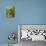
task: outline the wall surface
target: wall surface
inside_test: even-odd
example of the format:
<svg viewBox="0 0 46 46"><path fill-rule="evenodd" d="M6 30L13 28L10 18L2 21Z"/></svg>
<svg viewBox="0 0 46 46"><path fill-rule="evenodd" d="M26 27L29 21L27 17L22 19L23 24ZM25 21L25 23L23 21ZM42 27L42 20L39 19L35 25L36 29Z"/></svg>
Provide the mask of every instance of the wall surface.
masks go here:
<svg viewBox="0 0 46 46"><path fill-rule="evenodd" d="M17 30L17 24L46 24L46 0L14 0L14 4L16 8L16 14L14 18L7 18L5 12L6 12L5 9L7 5L8 3L8 5L12 5L12 1L10 0L3 0L0 4L0 44L8 43L8 39L7 39L9 32L17 32L15 33L19 32ZM17 40L16 41L17 43Z"/></svg>
<svg viewBox="0 0 46 46"><path fill-rule="evenodd" d="M17 19L18 22L17 23L22 24L46 24L46 0L17 0L16 3L16 16L20 18ZM18 20L19 20L20 21L18 21Z"/></svg>
<svg viewBox="0 0 46 46"><path fill-rule="evenodd" d="M12 18L7 18L6 15L6 7L8 6L12 6L12 0L2 0L2 2L0 2L0 44L7 44L9 42L8 38L8 34L11 32L16 32L17 35L17 24L16 17ZM14 0L14 4L16 8L16 0ZM16 41L14 42L17 42L17 38Z"/></svg>

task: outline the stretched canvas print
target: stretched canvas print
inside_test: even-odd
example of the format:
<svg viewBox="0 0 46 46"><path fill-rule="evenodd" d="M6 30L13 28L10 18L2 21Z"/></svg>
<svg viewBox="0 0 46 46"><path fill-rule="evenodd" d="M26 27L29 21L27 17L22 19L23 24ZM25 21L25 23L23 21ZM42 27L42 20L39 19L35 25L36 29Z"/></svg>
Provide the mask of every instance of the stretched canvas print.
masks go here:
<svg viewBox="0 0 46 46"><path fill-rule="evenodd" d="M14 17L15 15L15 7L13 6L7 6L6 9L6 16L9 17Z"/></svg>
<svg viewBox="0 0 46 46"><path fill-rule="evenodd" d="M18 45L23 46L25 45L26 46L28 44L28 46L30 46L32 41L32 43L35 42L46 42L46 25L42 25L36 24L38 25L34 24L36 25L30 24L22 24L18 25L18 37L19 39L18 40L20 44ZM27 44L26 44L26 43L27 43Z"/></svg>

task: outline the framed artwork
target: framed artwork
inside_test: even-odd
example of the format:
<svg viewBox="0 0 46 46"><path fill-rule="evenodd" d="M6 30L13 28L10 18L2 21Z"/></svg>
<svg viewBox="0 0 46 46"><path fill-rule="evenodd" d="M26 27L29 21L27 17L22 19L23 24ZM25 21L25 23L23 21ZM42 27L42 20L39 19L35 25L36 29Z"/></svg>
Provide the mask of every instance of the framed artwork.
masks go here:
<svg viewBox="0 0 46 46"><path fill-rule="evenodd" d="M14 17L15 15L15 7L13 6L7 6L6 9L6 16L9 17Z"/></svg>
<svg viewBox="0 0 46 46"><path fill-rule="evenodd" d="M21 40L25 40L38 41L46 41L46 25L37 25L35 24L36 25L31 24L33 25L29 24L31 25L27 24L29 25L25 24L20 25L22 24L18 25L18 36L20 40L19 39L19 43Z"/></svg>

